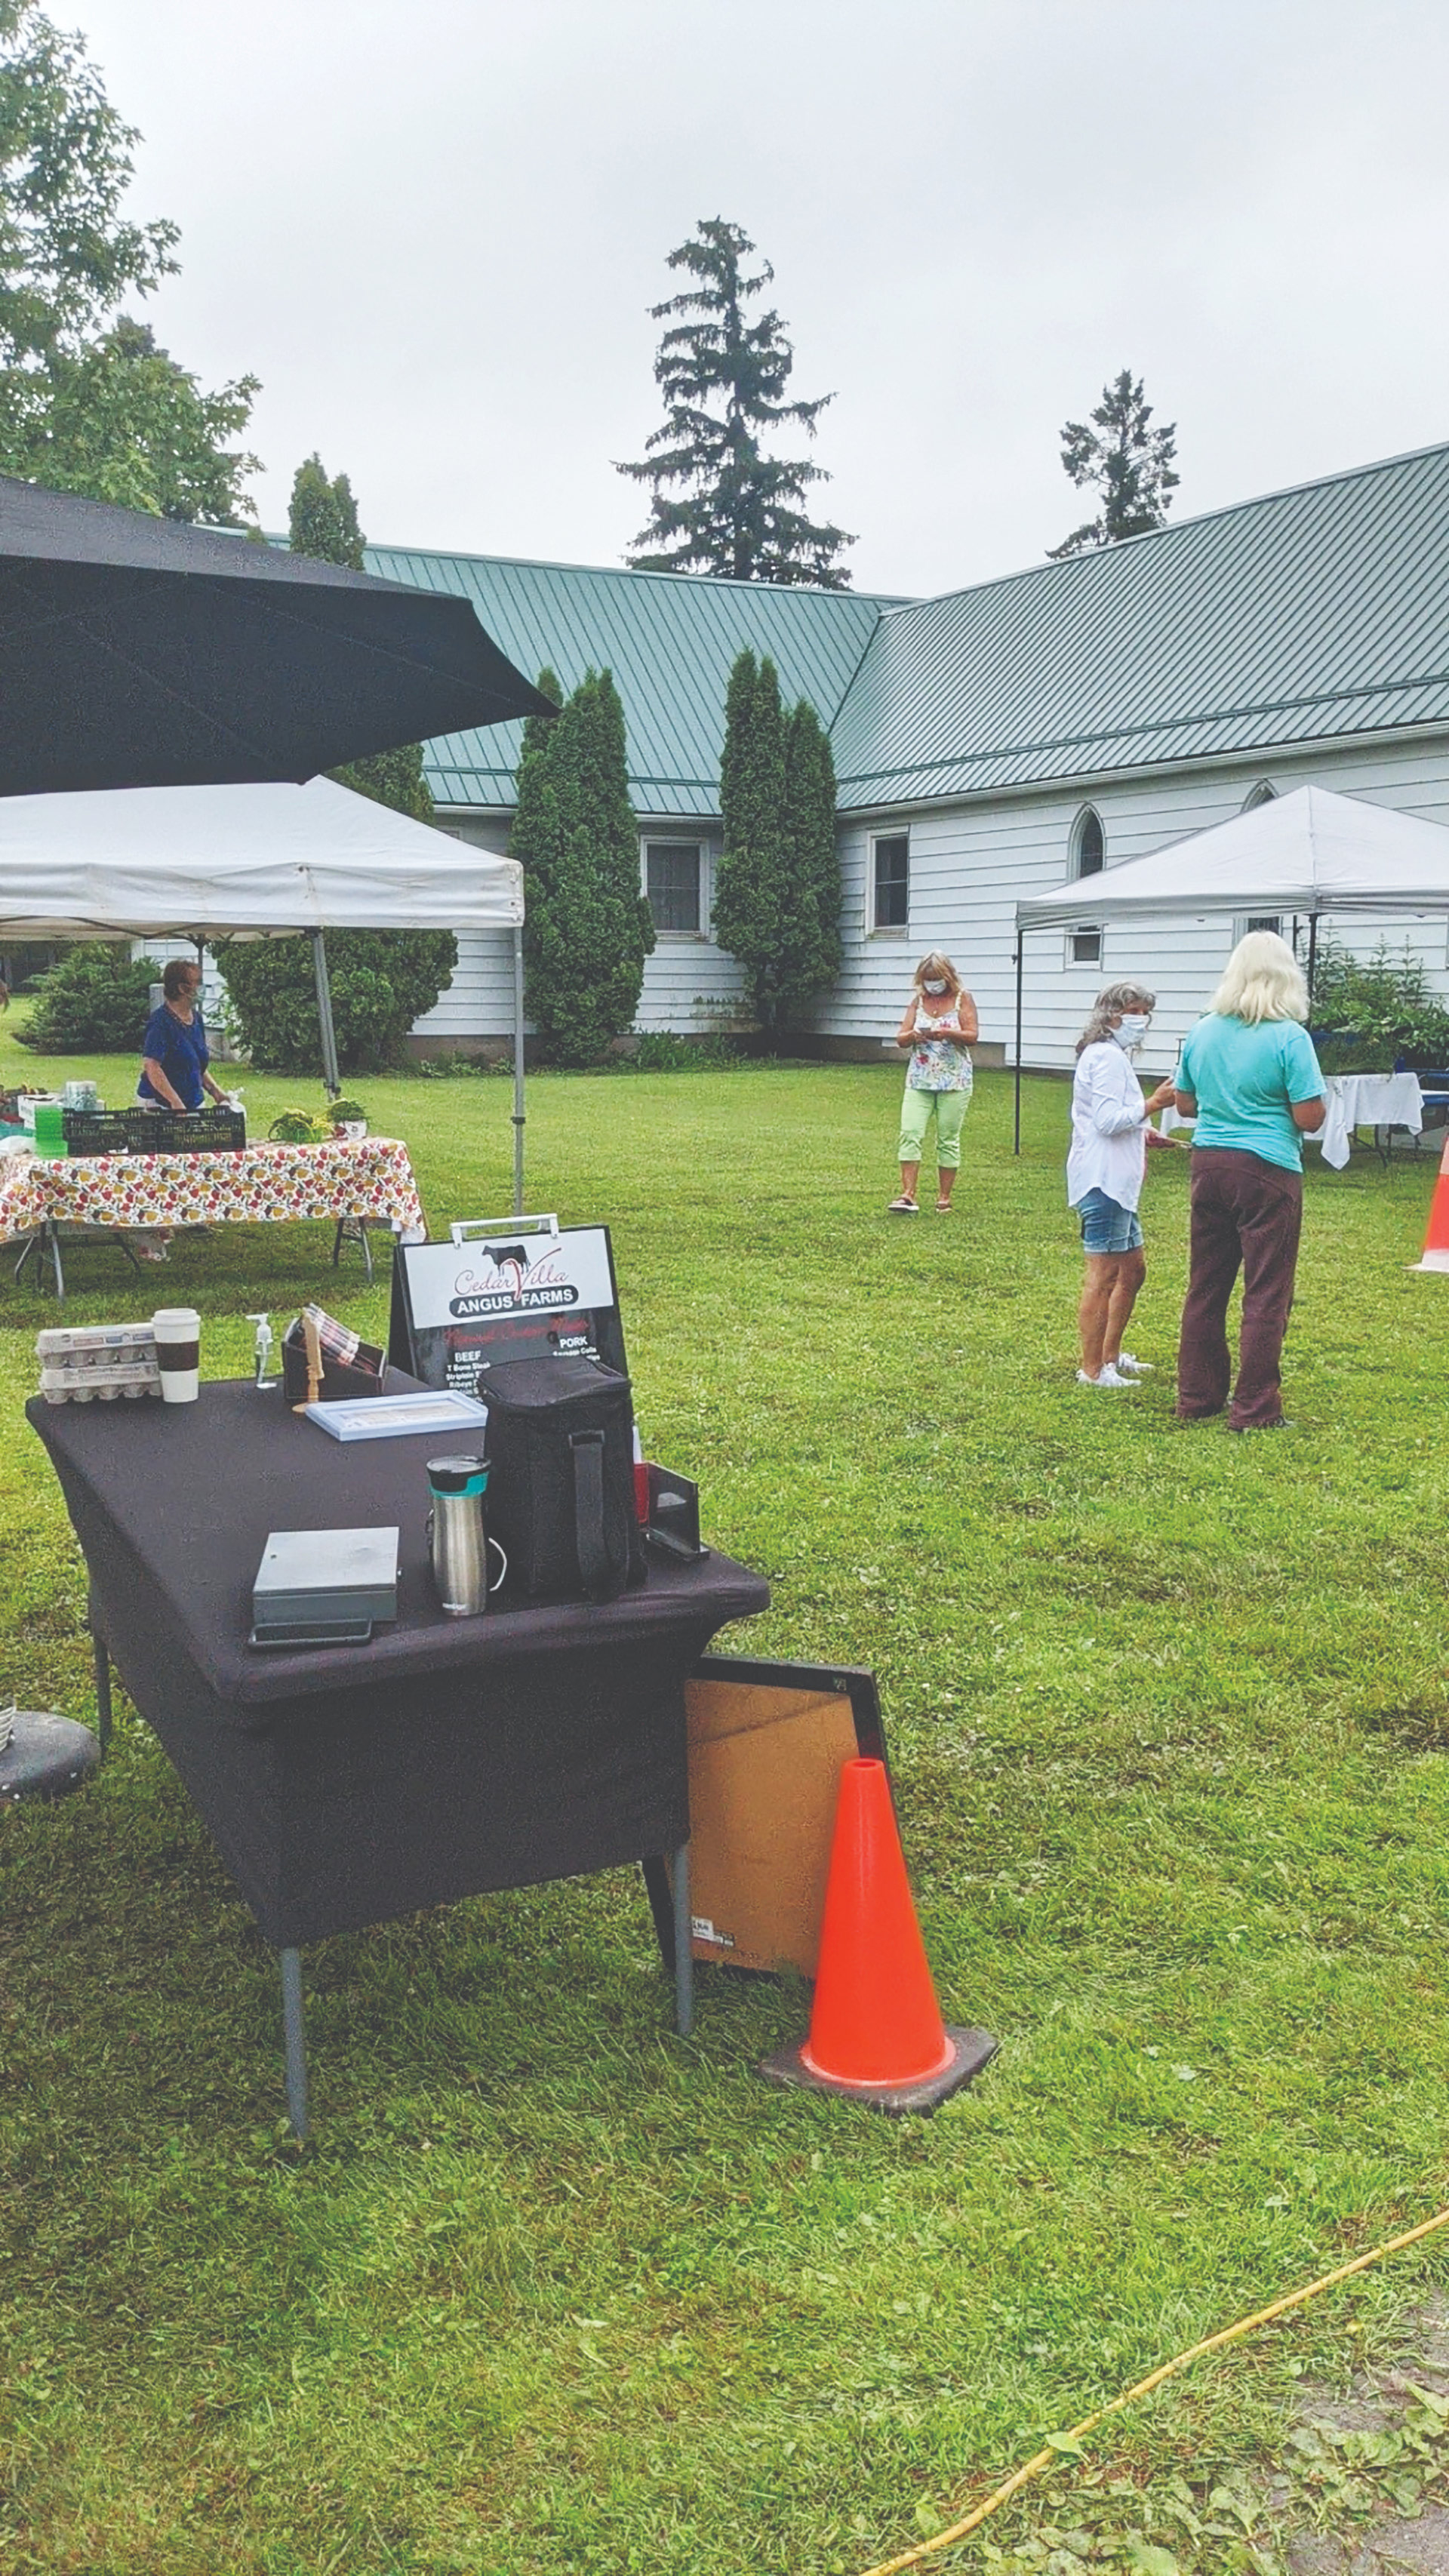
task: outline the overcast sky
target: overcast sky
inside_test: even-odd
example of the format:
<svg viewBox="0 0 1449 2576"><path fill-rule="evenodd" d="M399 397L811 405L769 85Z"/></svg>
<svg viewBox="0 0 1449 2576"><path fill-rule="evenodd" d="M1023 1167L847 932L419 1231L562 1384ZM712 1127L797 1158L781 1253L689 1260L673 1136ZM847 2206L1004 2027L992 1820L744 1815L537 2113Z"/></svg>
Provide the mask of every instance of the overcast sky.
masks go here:
<svg viewBox="0 0 1449 2576"><path fill-rule="evenodd" d="M311 450L351 476L368 535L386 542L594 563L618 562L648 499L613 471L660 422L648 306L673 290L664 257L705 216L738 221L772 263L801 397L834 391L813 451L831 475L818 509L860 535L849 559L859 589L936 592L1030 563L1086 514L1059 466L1059 431L1124 363L1143 376L1158 419L1179 424L1180 516L1449 437L1449 11L1417 0L662 0L249 0L246 9L178 0L48 0L48 15L82 31L116 108L141 131L133 209L180 223L182 271L145 309L163 341L208 384L249 370L263 379L251 439L266 468L255 487L265 525L283 524L293 468Z"/></svg>

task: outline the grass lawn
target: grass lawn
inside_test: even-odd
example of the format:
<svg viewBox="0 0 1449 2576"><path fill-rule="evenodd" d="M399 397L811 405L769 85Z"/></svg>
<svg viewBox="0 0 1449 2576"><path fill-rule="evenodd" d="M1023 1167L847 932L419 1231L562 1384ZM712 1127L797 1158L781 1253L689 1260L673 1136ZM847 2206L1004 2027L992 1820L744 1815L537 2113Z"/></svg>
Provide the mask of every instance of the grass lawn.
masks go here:
<svg viewBox="0 0 1449 2576"><path fill-rule="evenodd" d="M1153 1158L1145 1207L1151 1273L1132 1342L1161 1372L1130 1397L1093 1397L1072 1383L1079 1255L1063 1199L1064 1087L1028 1084L1024 1158L1012 1161L1008 1077L979 1081L955 1216L888 1220L899 1073L882 1066L534 1083L528 1203L611 1223L645 1447L701 1478L709 1535L771 1577L774 1609L723 1646L868 1664L879 1674L906 1842L944 2009L1002 2038L987 2076L932 2120L903 2123L763 2086L755 2060L803 2025L800 1993L703 1972L697 2037L678 2042L637 1873L502 1895L317 1946L306 1959L317 2142L299 2157L284 2145L276 1969L159 1749L124 1704L113 1758L87 1795L0 1817L0 2330L8 2341L0 2563L96 2576L753 2576L854 2571L921 2538L955 2500L1172 2352L1449 2199L1445 1499L1449 1279L1416 1276L1432 1166L1311 1168L1287 1391L1298 1435L1242 1441L1171 1420L1171 1362L1184 1268L1187 1156ZM1345 2369L1446 2266L1408 2258L1154 2398L1092 2460L1154 2492L1189 2462L1244 2460L1277 2435L1299 2371ZM0 1688L85 1717L92 1707L80 1563L54 1482L20 1416L48 1303L0 1285L4 1401ZM247 1307L287 1314L311 1291L381 1337L388 1283L326 1270L327 1231L303 1226L182 1241L154 1290L201 1306L208 1375L248 1368ZM376 1128L407 1137L432 1225L507 1208L510 1140L503 1080L359 1084ZM76 1252L72 1320L146 1311L116 1252ZM1061 2564L1031 2532L1076 2514L1068 2473L993 2537L1014 2565ZM302 1087L243 1077L256 1128ZM1169 2567L1248 2563L1184 2538ZM57 1065L121 1093L129 1066Z"/></svg>

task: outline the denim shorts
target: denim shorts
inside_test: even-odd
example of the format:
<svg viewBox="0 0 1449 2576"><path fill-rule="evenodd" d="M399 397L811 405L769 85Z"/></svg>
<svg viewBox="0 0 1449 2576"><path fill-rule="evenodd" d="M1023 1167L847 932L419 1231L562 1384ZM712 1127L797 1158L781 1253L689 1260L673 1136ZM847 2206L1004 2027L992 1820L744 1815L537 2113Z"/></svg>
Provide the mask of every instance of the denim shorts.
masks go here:
<svg viewBox="0 0 1449 2576"><path fill-rule="evenodd" d="M1090 1255L1120 1255L1140 1249L1145 1238L1137 1211L1126 1209L1098 1187L1088 1192L1078 1206L1084 1251Z"/></svg>

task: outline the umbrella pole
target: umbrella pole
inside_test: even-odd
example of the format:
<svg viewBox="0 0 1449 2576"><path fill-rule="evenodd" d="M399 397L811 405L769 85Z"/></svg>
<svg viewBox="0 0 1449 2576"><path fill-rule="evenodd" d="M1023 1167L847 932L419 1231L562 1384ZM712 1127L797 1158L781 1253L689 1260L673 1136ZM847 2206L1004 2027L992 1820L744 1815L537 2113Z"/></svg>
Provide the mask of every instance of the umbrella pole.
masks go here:
<svg viewBox="0 0 1449 2576"><path fill-rule="evenodd" d="M524 1214L524 1133L525 1127L524 1010L524 964L521 926L515 926L513 936L514 1023L514 1105L512 1115L514 1135L514 1216Z"/></svg>
<svg viewBox="0 0 1449 2576"><path fill-rule="evenodd" d="M1014 1133L1014 1154L1019 1156L1021 1148L1021 1096L1024 948L1024 933L1018 924L1015 964L1016 970L1015 1005Z"/></svg>
<svg viewBox="0 0 1449 2576"><path fill-rule="evenodd" d="M341 1089L324 936L320 929L310 932L319 1016L324 1083L330 1100L338 1098Z"/></svg>

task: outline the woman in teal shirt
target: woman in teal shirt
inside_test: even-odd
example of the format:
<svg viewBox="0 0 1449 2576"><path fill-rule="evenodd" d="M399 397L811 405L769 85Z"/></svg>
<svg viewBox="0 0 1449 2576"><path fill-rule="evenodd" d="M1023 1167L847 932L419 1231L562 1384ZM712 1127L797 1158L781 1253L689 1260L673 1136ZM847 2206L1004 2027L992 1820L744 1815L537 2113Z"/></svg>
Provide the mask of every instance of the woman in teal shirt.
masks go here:
<svg viewBox="0 0 1449 2576"><path fill-rule="evenodd" d="M1178 1114L1197 1119L1192 1158L1190 1271L1179 1344L1177 1414L1183 1420L1202 1420L1228 1409L1228 1428L1236 1432L1282 1426L1280 1355L1291 1308L1302 1213L1302 1137L1323 1125L1326 1088L1307 1029L1308 991L1291 949L1275 934L1257 931L1238 943L1207 1015L1188 1035L1175 1083ZM1233 1386L1226 1329L1227 1308L1240 1267L1244 1278L1237 1385Z"/></svg>

